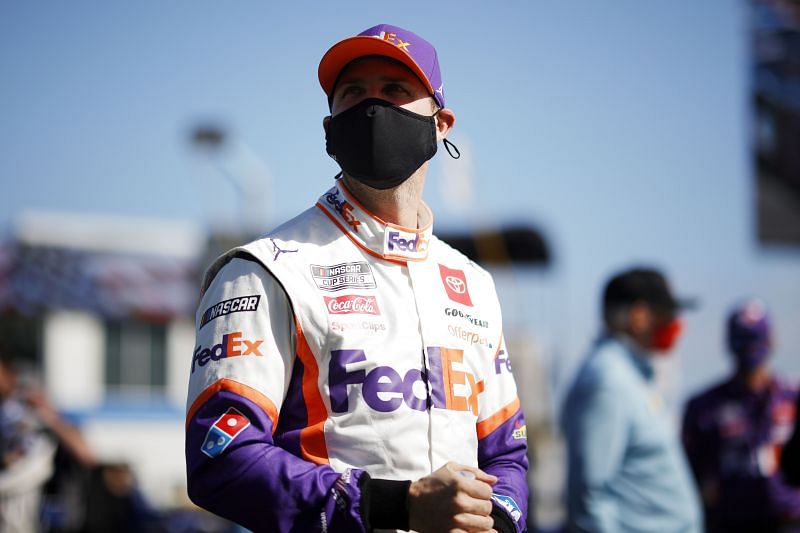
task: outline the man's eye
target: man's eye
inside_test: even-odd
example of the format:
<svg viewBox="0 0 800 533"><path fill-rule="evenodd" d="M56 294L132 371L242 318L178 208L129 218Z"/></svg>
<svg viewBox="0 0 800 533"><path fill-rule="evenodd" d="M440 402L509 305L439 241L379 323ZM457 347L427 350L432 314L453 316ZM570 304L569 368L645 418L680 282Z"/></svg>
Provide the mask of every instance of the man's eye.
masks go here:
<svg viewBox="0 0 800 533"><path fill-rule="evenodd" d="M341 97L357 95L361 94L364 90L360 87L356 86L348 86L343 89L341 93Z"/></svg>
<svg viewBox="0 0 800 533"><path fill-rule="evenodd" d="M407 94L408 91L402 86L398 84L390 84L386 86L384 90L388 93L400 93Z"/></svg>

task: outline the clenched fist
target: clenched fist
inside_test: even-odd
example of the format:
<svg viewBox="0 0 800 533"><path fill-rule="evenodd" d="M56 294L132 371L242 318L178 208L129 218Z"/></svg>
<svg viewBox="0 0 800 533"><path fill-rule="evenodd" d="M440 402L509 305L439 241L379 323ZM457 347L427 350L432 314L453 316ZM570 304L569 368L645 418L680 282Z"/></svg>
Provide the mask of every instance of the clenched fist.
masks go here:
<svg viewBox="0 0 800 533"><path fill-rule="evenodd" d="M491 485L497 482L497 478L476 468L449 462L431 474L411 483L409 490L409 524L412 530L422 533L439 533L443 532L458 533L478 533L493 532L493 520L490 516L492 509L491 497L492 493Z"/></svg>

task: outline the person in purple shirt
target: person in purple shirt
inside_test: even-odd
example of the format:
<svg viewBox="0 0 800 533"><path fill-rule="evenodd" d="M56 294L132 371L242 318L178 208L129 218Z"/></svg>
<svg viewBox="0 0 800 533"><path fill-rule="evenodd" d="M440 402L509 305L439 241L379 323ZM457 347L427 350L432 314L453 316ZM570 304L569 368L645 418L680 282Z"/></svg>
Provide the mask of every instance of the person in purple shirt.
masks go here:
<svg viewBox="0 0 800 533"><path fill-rule="evenodd" d="M795 417L795 426L790 440L784 445L781 457L781 468L785 481L789 484L795 486L800 487L800 417ZM799 394L795 412L800 411L800 394Z"/></svg>
<svg viewBox="0 0 800 533"><path fill-rule="evenodd" d="M727 321L727 343L735 364L735 370L730 378L688 401L683 424L683 442L704 503L707 531L793 531L800 526L800 490L787 484L780 470L780 454L792 431L796 413L797 387L778 379L770 368L771 341L770 320L765 304L758 300L748 300L734 308Z"/></svg>

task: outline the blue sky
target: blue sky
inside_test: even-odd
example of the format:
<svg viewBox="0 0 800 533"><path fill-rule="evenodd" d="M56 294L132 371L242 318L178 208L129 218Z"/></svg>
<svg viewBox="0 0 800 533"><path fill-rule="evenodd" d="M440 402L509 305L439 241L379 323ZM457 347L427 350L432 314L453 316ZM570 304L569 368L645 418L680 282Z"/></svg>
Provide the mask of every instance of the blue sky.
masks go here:
<svg viewBox="0 0 800 533"><path fill-rule="evenodd" d="M678 291L699 296L704 305L689 317L689 329L678 353L685 391L719 377L727 366L720 341L723 315L730 304L747 294L761 294L771 305L777 320L779 368L800 375L796 350L800 343L800 253L797 249L760 247L755 240L753 189L749 153L747 12L745 2L541 2L273 2L201 2L3 2L0 6L0 100L4 104L0 131L0 228L7 230L20 213L30 208L192 220L210 229L239 223L245 208L212 164L188 142L192 127L207 120L225 125L233 146L219 161L230 172L258 176L253 195L263 207L251 217L265 229L311 205L338 169L325 153L321 121L328 108L316 78L317 61L332 42L383 21L412 29L436 45L441 62L447 101L458 117L451 137L467 156L460 163L444 163L444 151L434 160L426 195L437 216L437 226L451 228L526 220L539 226L552 243L556 260L545 281L555 287L555 303L536 312L547 314L565 358L576 360L597 328L597 296L611 271L640 261L664 267ZM473 179L473 200L459 208L447 200L455 194L442 186L450 172Z"/></svg>

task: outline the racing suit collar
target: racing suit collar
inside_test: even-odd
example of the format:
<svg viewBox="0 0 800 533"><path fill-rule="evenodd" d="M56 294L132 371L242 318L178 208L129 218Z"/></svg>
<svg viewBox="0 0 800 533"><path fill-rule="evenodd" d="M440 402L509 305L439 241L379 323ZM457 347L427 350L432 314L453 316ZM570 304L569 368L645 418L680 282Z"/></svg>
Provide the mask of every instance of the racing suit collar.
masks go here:
<svg viewBox="0 0 800 533"><path fill-rule="evenodd" d="M360 204L345 186L342 180L338 180L335 185L320 197L317 205L331 220L344 233L358 246L369 254L385 260L404 262L409 261L424 261L427 257L432 235L433 216L429 207L422 201L418 214L418 228L408 228L383 221Z"/></svg>

